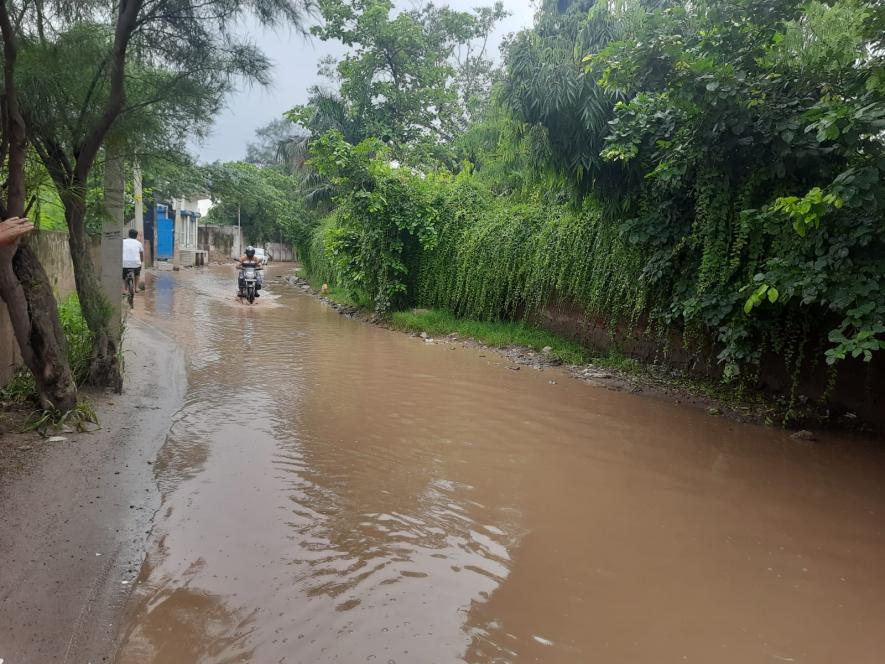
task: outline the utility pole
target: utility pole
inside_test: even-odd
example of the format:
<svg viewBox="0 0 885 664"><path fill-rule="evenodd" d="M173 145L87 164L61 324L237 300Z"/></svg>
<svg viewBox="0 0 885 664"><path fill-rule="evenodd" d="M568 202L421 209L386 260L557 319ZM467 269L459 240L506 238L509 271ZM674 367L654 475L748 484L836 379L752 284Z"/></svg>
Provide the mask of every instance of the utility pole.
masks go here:
<svg viewBox="0 0 885 664"><path fill-rule="evenodd" d="M134 226L139 235L140 241L145 245L146 239L144 236L144 216L142 175L140 165L136 159L133 168L135 216ZM144 286L143 275L138 278L138 288L144 291ZM154 250L152 241L152 255Z"/></svg>
<svg viewBox="0 0 885 664"><path fill-rule="evenodd" d="M237 258L239 259L242 255L242 243L241 220L241 211L240 204L238 204L237 217L237 226L238 230L237 241Z"/></svg>
<svg viewBox="0 0 885 664"><path fill-rule="evenodd" d="M102 260L101 269L103 290L110 310L111 326L118 338L122 331L121 310L121 296L122 248L124 225L124 194L125 178L124 165L120 147L117 142L109 140L106 144L105 151L104 196L104 213L102 221L101 256Z"/></svg>
<svg viewBox="0 0 885 664"><path fill-rule="evenodd" d="M143 241L144 231L144 221L143 192L142 175L139 162L135 161L133 168L134 192L135 218L135 229L139 232L139 236Z"/></svg>

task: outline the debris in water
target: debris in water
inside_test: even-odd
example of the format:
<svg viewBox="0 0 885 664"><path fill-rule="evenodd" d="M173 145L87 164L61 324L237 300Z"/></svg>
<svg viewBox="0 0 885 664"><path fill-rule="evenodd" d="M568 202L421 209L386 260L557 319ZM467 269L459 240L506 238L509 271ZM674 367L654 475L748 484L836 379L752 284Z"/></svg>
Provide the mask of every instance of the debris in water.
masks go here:
<svg viewBox="0 0 885 664"><path fill-rule="evenodd" d="M806 441L810 442L818 440L814 433L808 430L801 430L793 433L790 437L794 440L801 441Z"/></svg>
<svg viewBox="0 0 885 664"><path fill-rule="evenodd" d="M553 646L554 642L550 640L544 638L538 635L533 635L532 638L537 642L542 645L549 646Z"/></svg>

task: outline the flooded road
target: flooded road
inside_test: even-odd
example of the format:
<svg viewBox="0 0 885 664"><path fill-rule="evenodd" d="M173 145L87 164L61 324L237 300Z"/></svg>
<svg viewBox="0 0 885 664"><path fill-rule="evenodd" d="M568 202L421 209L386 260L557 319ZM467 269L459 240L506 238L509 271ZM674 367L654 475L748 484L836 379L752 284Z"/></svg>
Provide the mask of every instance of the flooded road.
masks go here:
<svg viewBox="0 0 885 664"><path fill-rule="evenodd" d="M467 662L734 663L781 662L874 664L885 651L885 456L871 443L827 437L815 445L799 445L784 432L736 424L659 400L594 388L554 371L512 370L494 353L432 344L341 317L327 306L289 288L275 287L252 309L233 300L233 270L220 268L204 272L158 273L135 313L177 340L188 354L189 389L155 468L164 498L126 621L118 664L381 662L397 664Z"/></svg>

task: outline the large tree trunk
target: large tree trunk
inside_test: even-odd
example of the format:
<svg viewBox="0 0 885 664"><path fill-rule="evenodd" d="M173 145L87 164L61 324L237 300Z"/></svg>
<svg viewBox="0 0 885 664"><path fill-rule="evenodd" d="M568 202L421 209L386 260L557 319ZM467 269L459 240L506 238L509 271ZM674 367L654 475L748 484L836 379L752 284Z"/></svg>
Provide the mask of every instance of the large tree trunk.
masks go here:
<svg viewBox="0 0 885 664"><path fill-rule="evenodd" d="M77 395L66 354L63 332L59 321L57 307L47 276L35 254L26 244L0 249L0 295L6 304L23 360L34 376L40 401L44 408L54 408L65 413L74 408L77 401ZM6 186L6 217L23 217L25 208L26 126L19 107L15 77L17 50L17 39L5 0L0 5L0 29L3 39L3 83L4 137L8 151Z"/></svg>
<svg viewBox="0 0 885 664"><path fill-rule="evenodd" d="M23 245L17 249L13 247L0 249L0 295L6 304L23 360L35 379L40 403L43 408L66 412L74 408L77 402L77 390L68 364L63 333L59 320L57 307L48 278L36 255L29 246Z"/></svg>
<svg viewBox="0 0 885 664"><path fill-rule="evenodd" d="M85 202L83 196L77 192L83 189L78 187L73 190L68 190L63 198L66 220L69 231L69 245L73 266L77 291L79 295L82 312L93 337L93 357L90 369L89 383L96 385L112 387L118 392L122 390L122 377L118 354L119 345L117 336L113 331L117 327L112 320L112 309L102 289L100 274L96 270L91 257L89 241L85 225Z"/></svg>
<svg viewBox="0 0 885 664"><path fill-rule="evenodd" d="M91 258L85 224L85 186L95 159L111 128L125 106L126 54L130 39L137 25L144 0L121 0L115 26L109 93L103 112L75 153L76 161L69 181L62 181L61 195L69 232L69 242L77 289L84 317L93 336L94 355L90 371L90 382L96 385L113 387L118 392L122 391L122 374L118 356L119 338L115 331L119 326L119 321L115 321L109 303L102 290L101 275L96 271ZM59 170L53 177L62 174Z"/></svg>

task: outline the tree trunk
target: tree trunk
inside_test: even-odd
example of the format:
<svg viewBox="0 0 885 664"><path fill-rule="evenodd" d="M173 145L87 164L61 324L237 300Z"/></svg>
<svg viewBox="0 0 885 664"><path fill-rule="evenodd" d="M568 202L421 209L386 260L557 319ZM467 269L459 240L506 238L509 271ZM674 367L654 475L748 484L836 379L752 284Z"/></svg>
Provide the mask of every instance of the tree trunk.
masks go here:
<svg viewBox="0 0 885 664"><path fill-rule="evenodd" d="M29 246L20 242L20 246L0 248L0 296L6 304L23 360L34 376L42 407L67 412L76 406L77 394L67 358L63 332L59 321L57 306L47 276L35 254ZM0 29L3 39L3 82L4 138L7 142L8 156L6 184L6 213L8 217L23 217L25 208L25 179L24 172L27 152L26 127L19 106L15 75L18 43L5 0L0 5Z"/></svg>
<svg viewBox="0 0 885 664"><path fill-rule="evenodd" d="M89 241L85 225L85 200L78 192L84 191L82 187L77 187L65 192L63 200L66 220L69 231L69 244L77 290L83 315L93 336L93 356L90 370L89 381L92 385L111 387L119 393L122 389L122 380L121 369L118 357L118 337L113 333L112 309L102 289L100 274L96 270L91 257Z"/></svg>
<svg viewBox="0 0 885 664"><path fill-rule="evenodd" d="M48 278L36 255L30 247L24 244L17 249L13 247L0 249L0 295L6 304L23 360L28 368L34 375L41 407L66 412L73 409L77 402L77 390L68 364L63 333L59 320L57 307Z"/></svg>

